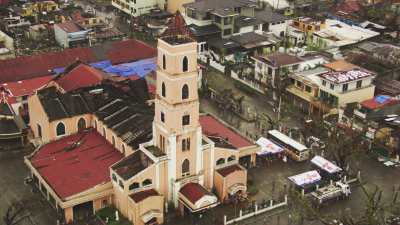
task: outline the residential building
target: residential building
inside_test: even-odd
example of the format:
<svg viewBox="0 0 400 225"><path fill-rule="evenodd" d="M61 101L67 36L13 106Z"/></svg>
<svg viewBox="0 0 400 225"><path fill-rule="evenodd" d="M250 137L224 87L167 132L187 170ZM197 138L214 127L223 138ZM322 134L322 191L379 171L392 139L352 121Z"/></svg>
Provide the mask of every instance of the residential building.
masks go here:
<svg viewBox="0 0 400 225"><path fill-rule="evenodd" d="M318 31L313 32L312 40L313 44L317 46L322 48L333 47L340 47L357 43L366 40L370 39L379 35L379 33L371 30L367 29L354 25L350 25L340 21L331 19L325 19L326 28Z"/></svg>
<svg viewBox="0 0 400 225"><path fill-rule="evenodd" d="M68 223L93 213L111 204L117 208L122 215L136 225L153 224L163 224L166 207L171 206L182 214L195 213L212 208L231 197L245 194L247 189L247 170L241 165L254 166L256 153L259 147L236 131L211 115L200 115L197 88L197 43L185 36L168 36L158 40L156 95L153 106L149 105L146 82L142 79L137 80L112 81L98 85L83 87L69 91L60 91L57 85L44 88L29 98L31 121L31 126L35 137L41 140L43 144L31 155L24 159L30 170L34 183L49 201L63 216L64 221Z"/></svg>
<svg viewBox="0 0 400 225"><path fill-rule="evenodd" d="M376 79L374 83L376 86L376 91L375 95L387 95L397 99L400 99L400 81L391 79Z"/></svg>
<svg viewBox="0 0 400 225"><path fill-rule="evenodd" d="M24 146L27 140L27 129L26 125L20 116L16 115L11 107L8 102L7 95L4 89L0 88L0 151L3 151L19 149Z"/></svg>
<svg viewBox="0 0 400 225"><path fill-rule="evenodd" d="M285 75L291 73L300 71L300 66L303 61L302 59L296 56L290 55L285 53L281 53L275 52L277 53L272 53L266 56L252 57L255 61L255 79L266 86L270 85L271 87L275 87L275 84L281 75Z"/></svg>
<svg viewBox="0 0 400 225"><path fill-rule="evenodd" d="M217 26L221 33L221 38L228 38L234 35L250 32L271 32L278 36L283 36L285 32L288 19L280 14L274 12L269 8L260 8L254 1L248 0L243 1L235 0L222 0L218 1L206 0L202 0L191 3L184 4L185 11L183 13L187 25L194 24L199 27L204 27L213 25Z"/></svg>
<svg viewBox="0 0 400 225"><path fill-rule="evenodd" d="M344 109L347 104L360 102L374 97L375 85L372 83L375 76L373 73L360 68L356 68L344 71L337 67L337 71L328 68L335 63L329 63L327 67L318 67L314 69L291 74L290 76L292 84L286 89L292 96L295 105L298 105L302 110L304 112L310 115L312 114L321 115L331 112L338 113L338 109ZM337 65L342 65L341 60Z"/></svg>
<svg viewBox="0 0 400 225"><path fill-rule="evenodd" d="M138 17L142 15L150 13L151 10L156 9L160 9L164 10L167 9L167 1L165 0L111 0L112 6L113 6L124 13L128 14L130 16L134 17Z"/></svg>
<svg viewBox="0 0 400 225"><path fill-rule="evenodd" d="M343 107L349 103L356 102L360 102L364 100L372 98L374 95L375 87L372 82L375 76L373 73L364 70L354 69L354 70L335 72L329 72L318 75L321 79L321 83L319 96L321 101L326 104L334 108Z"/></svg>
<svg viewBox="0 0 400 225"><path fill-rule="evenodd" d="M68 21L63 23L57 24L54 25L54 30L55 38L57 42L61 47L66 48L74 47L82 45L86 45L89 44L89 35L90 29L84 29L83 27L76 23L72 21Z"/></svg>

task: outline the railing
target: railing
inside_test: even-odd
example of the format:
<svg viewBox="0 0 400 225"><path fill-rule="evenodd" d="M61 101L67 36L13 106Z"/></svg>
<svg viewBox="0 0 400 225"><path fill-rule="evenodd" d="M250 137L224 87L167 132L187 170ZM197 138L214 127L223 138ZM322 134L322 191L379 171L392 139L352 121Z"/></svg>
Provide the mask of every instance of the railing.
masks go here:
<svg viewBox="0 0 400 225"><path fill-rule="evenodd" d="M278 208L282 207L287 205L288 200L286 194L284 200L285 201L278 203L274 204L273 200L270 200L269 204L267 207L261 208L259 208L263 206L256 204L254 207L254 211L243 215L243 211L241 209L239 212L239 217L231 219L232 220L227 220L227 216L225 214L224 219L224 225L234 224L235 223L249 218L255 216L272 210Z"/></svg>

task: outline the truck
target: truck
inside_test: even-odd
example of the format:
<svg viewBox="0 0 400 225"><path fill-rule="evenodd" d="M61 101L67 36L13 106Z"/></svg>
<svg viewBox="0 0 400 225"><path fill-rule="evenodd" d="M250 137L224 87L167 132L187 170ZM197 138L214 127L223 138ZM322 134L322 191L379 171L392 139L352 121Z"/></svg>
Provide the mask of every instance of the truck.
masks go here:
<svg viewBox="0 0 400 225"><path fill-rule="evenodd" d="M310 194L313 201L318 204L320 205L330 200L337 199L345 197L348 197L351 193L350 187L349 184L339 181L324 187L318 189Z"/></svg>

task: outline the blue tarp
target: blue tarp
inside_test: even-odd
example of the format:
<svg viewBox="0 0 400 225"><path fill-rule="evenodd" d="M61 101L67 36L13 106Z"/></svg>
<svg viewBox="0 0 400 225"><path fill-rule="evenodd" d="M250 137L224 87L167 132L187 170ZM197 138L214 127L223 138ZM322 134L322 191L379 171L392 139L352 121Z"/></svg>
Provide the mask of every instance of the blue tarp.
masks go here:
<svg viewBox="0 0 400 225"><path fill-rule="evenodd" d="M89 65L95 68L103 70L104 72L117 74L118 75L127 77L128 76L137 75L141 77L141 78L154 71L156 71L156 58L152 58L148 59L145 59L130 63L126 63L117 65L112 65L110 60L108 60L92 63ZM66 68L55 68L57 69L52 69L54 70L52 71L56 73L56 75L64 72Z"/></svg>
<svg viewBox="0 0 400 225"><path fill-rule="evenodd" d="M104 72L117 74L123 76L128 76L137 75L142 78L143 77L154 71L156 71L156 58L149 58L151 59L146 59L135 62L130 63L126 63L113 66L110 66L102 70L104 71Z"/></svg>
<svg viewBox="0 0 400 225"><path fill-rule="evenodd" d="M390 96L382 95L377 95L379 96L375 97L375 101L379 103L380 104L382 104L386 102L386 101L391 99L391 98Z"/></svg>
<svg viewBox="0 0 400 225"><path fill-rule="evenodd" d="M105 60L103 61L92 63L90 65L95 68L100 69L104 69L108 67L112 66L112 64L110 60Z"/></svg>

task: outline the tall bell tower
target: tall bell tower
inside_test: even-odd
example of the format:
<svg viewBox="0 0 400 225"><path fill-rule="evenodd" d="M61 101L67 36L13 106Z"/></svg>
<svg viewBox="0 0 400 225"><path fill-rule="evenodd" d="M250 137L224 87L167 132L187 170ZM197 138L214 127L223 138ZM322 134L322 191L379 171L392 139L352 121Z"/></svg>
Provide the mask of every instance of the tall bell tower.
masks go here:
<svg viewBox="0 0 400 225"><path fill-rule="evenodd" d="M168 185L168 193L167 200L177 205L178 193L181 186L185 179L196 177L200 183L202 183L200 174L203 168L202 161L201 146L202 134L199 122L198 80L197 61L197 43L186 36L180 36L176 35L162 38L158 40L158 55L157 62L158 66L157 75L157 88L155 102L155 116L153 124L153 141L158 148L168 156L168 177L166 177Z"/></svg>

